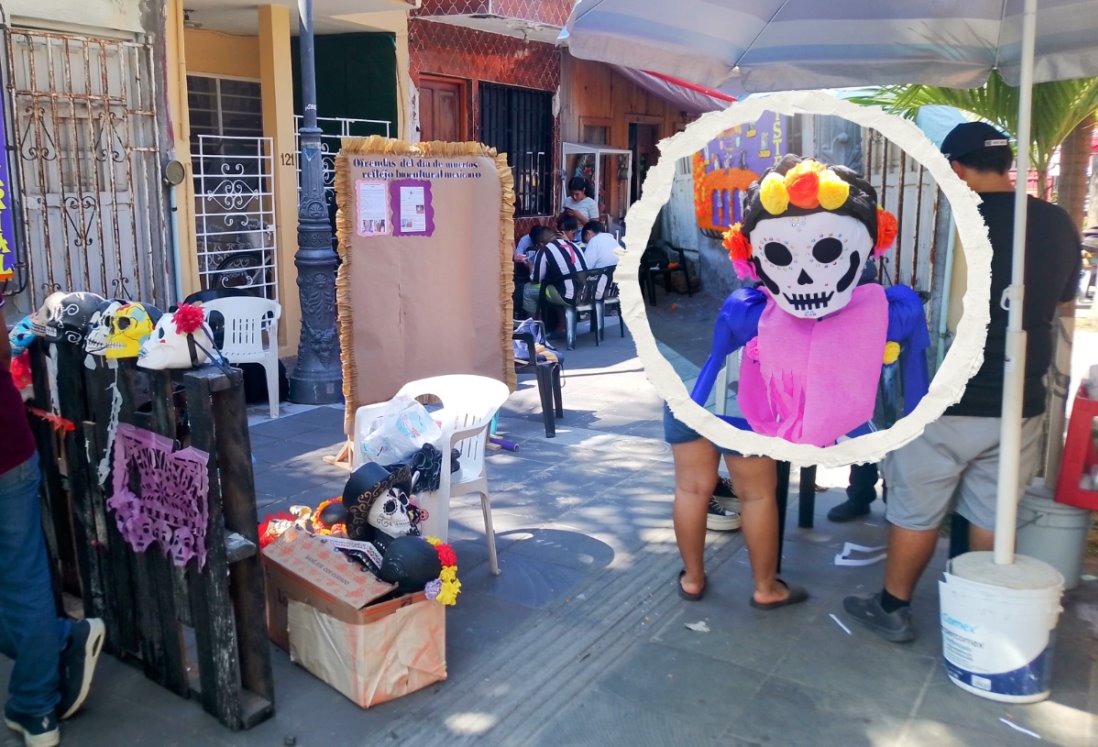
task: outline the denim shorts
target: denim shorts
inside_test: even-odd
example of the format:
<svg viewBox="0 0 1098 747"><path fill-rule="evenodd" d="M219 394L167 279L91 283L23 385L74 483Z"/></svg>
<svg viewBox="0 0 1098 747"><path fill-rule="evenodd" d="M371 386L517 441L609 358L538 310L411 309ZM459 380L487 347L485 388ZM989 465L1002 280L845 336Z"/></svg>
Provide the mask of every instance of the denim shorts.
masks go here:
<svg viewBox="0 0 1098 747"><path fill-rule="evenodd" d="M672 445L687 443L700 439L705 438L685 424L675 418L669 407L665 404L663 410L663 420L665 441ZM720 454L728 456L743 456L740 452L713 444Z"/></svg>

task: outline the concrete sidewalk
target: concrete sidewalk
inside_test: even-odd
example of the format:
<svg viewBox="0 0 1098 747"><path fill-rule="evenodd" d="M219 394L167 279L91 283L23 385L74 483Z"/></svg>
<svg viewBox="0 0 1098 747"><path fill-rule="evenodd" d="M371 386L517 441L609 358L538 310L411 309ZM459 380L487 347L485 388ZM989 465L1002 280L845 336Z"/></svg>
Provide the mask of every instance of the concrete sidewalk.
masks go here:
<svg viewBox="0 0 1098 747"><path fill-rule="evenodd" d="M679 564L670 518L673 481L669 448L661 441L660 400L647 382L631 342L612 326L601 348L586 334L566 359L564 414L554 439L545 439L534 381L526 376L501 413L500 432L521 444L518 452L491 451L488 465L502 576L489 575L479 503L461 498L452 504L450 538L458 554L463 593L448 615L448 681L365 712L275 651L276 717L247 732L228 732L199 707L151 684L137 669L105 656L85 712L63 726L68 745L415 745L485 744L490 745L981 745L1098 744L1098 674L1098 582L1090 581L1067 596L1057 638L1052 700L1028 707L999 704L966 694L948 681L941 662L936 573L926 573L916 597L915 616L920 638L909 646L890 645L842 618L842 596L879 587L883 567L837 568L832 560L845 541L881 546L886 534L879 501L868 520L850 525L829 525L823 514L844 497L837 489L818 496L816 530L787 529L782 575L808 587L813 598L799 607L760 613L747 605L752 587L740 533L710 533L707 558L710 587L703 602L683 602L676 593ZM322 463L342 442L342 409L307 409L251 427L260 515L298 503L314 504L340 493L347 473ZM818 480L843 487L845 471L821 472ZM683 337L705 337L684 317ZM934 564L940 571L946 554L944 542ZM675 329L671 309L660 323Z"/></svg>

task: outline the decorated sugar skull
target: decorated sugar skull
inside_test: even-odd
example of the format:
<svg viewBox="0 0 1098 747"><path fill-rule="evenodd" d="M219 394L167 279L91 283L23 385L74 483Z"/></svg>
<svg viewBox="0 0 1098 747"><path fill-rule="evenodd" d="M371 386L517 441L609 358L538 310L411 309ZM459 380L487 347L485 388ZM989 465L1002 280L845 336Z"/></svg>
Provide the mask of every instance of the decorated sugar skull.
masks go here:
<svg viewBox="0 0 1098 747"><path fill-rule="evenodd" d="M107 351L112 330L112 322L114 315L128 302L116 299L109 299L102 302L89 319L84 342L85 351L91 355L104 356Z"/></svg>
<svg viewBox="0 0 1098 747"><path fill-rule="evenodd" d="M152 370L187 369L206 363L214 347L212 334L205 323L202 310L196 305L181 304L175 311L163 314L142 346L138 366Z"/></svg>
<svg viewBox="0 0 1098 747"><path fill-rule="evenodd" d="M9 342L11 346L13 358L21 355L25 352L38 336L35 333L33 328L32 315L27 315L14 325L9 334Z"/></svg>
<svg viewBox="0 0 1098 747"><path fill-rule="evenodd" d="M347 533L351 539L373 542L383 552L391 539L400 536L419 533L413 521L414 511L410 513L408 491L413 480L410 470L404 466L392 471L375 462L367 462L354 471L348 480L343 495L343 503L348 512Z"/></svg>
<svg viewBox="0 0 1098 747"><path fill-rule="evenodd" d="M829 166L796 156L787 156L746 192L743 223L735 225L724 238L739 276L761 281L779 308L796 317L810 319L820 318L843 309L850 301L864 266L872 254L881 254L895 240L896 220L876 206L876 192L868 182L844 166Z"/></svg>
<svg viewBox="0 0 1098 747"><path fill-rule="evenodd" d="M139 357L143 342L148 338L161 315L160 310L150 304L134 303L126 303L114 313L110 321L110 330L105 357L109 359L122 359Z"/></svg>
<svg viewBox="0 0 1098 747"><path fill-rule="evenodd" d="M31 316L32 331L40 338L55 341L50 337L49 326L54 323L60 329L60 320L62 312L62 299L69 295L66 291L56 291L48 296L39 308Z"/></svg>
<svg viewBox="0 0 1098 747"><path fill-rule="evenodd" d="M58 307L59 311L46 322L46 340L53 342L63 341L73 345L82 346L86 329L89 321L104 299L97 294L85 292L68 293L61 298Z"/></svg>

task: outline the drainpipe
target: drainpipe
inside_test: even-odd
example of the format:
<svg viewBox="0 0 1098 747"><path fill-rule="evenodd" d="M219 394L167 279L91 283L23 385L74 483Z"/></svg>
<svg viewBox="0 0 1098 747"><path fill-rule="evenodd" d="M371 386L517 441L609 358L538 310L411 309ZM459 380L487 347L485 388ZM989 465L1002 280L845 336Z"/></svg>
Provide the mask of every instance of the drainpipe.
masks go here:
<svg viewBox="0 0 1098 747"><path fill-rule="evenodd" d="M171 160L164 165L162 171L162 180L168 191L170 218L169 226L171 249L171 264L175 301L179 302L183 300L182 265L179 225L178 196L178 187L186 177L186 169L179 160Z"/></svg>

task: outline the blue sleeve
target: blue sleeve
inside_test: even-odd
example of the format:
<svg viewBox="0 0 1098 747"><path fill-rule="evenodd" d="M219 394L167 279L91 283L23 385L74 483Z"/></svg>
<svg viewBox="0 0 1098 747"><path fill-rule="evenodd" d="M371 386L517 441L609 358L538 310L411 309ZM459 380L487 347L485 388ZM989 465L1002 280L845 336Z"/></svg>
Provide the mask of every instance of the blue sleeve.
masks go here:
<svg viewBox="0 0 1098 747"><path fill-rule="evenodd" d="M889 320L887 341L899 343L901 350L900 362L902 367L905 415L911 413L929 389L929 375L926 353L930 343L928 330L922 302L914 290L908 286L897 285L886 288L886 297L889 303Z"/></svg>
<svg viewBox="0 0 1098 747"><path fill-rule="evenodd" d="M712 390L719 372L725 364L727 356L757 336L759 319L766 303L766 296L758 290L747 288L742 288L729 295L722 306L715 323L711 353L701 370L690 397L699 404L704 404Z"/></svg>

